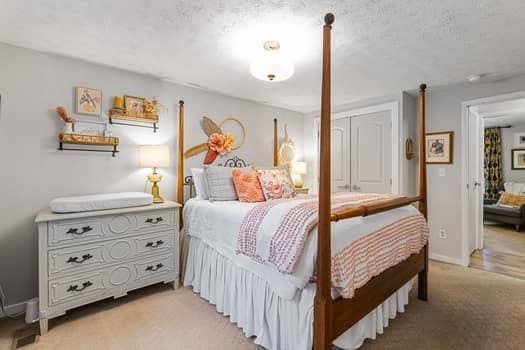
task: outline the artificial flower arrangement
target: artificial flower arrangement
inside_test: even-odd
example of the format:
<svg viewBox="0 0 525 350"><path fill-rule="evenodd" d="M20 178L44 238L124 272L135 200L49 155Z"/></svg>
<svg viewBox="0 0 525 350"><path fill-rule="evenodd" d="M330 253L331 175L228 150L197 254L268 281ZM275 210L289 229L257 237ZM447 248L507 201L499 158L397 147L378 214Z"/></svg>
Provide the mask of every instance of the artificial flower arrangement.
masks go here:
<svg viewBox="0 0 525 350"><path fill-rule="evenodd" d="M211 164L216 160L218 156L223 156L234 150L235 150L241 147L245 140L246 135L243 126L240 121L235 118L231 117L226 118L218 125L209 118L204 116L201 121L201 125L208 138L206 142L192 147L184 152L184 157L188 158L198 154L206 152L203 163L205 165ZM226 122L236 123L241 130L240 144L235 145L235 137L230 133L223 131L222 127Z"/></svg>
<svg viewBox="0 0 525 350"><path fill-rule="evenodd" d="M226 134L215 132L209 136L208 141L208 150L203 163L206 165L213 163L218 155L223 156L231 151L233 147L234 141L234 136L228 133Z"/></svg>

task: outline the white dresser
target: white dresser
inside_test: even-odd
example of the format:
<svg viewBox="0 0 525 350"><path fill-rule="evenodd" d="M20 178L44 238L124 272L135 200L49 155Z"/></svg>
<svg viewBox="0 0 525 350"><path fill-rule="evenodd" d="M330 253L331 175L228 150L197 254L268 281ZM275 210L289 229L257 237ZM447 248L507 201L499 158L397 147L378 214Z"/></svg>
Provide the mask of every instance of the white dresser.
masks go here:
<svg viewBox="0 0 525 350"><path fill-rule="evenodd" d="M126 295L128 291L159 282L172 282L175 289L178 285L179 273L179 204L168 201L164 203L138 207L66 214L55 214L47 210L40 212L35 220L38 225L39 241L39 289L40 323L41 335L47 333L49 319L65 314L66 310L109 297L121 297Z"/></svg>

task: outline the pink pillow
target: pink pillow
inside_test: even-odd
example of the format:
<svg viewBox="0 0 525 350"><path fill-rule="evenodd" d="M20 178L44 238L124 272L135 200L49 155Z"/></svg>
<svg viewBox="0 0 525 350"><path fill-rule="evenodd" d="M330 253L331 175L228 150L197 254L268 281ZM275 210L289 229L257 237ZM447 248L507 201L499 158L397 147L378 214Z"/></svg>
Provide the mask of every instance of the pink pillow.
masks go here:
<svg viewBox="0 0 525 350"><path fill-rule="evenodd" d="M260 202L265 201L265 199L262 188L257 175L256 171L248 172L242 172L238 169L232 170L232 173L234 186L238 196L240 202Z"/></svg>

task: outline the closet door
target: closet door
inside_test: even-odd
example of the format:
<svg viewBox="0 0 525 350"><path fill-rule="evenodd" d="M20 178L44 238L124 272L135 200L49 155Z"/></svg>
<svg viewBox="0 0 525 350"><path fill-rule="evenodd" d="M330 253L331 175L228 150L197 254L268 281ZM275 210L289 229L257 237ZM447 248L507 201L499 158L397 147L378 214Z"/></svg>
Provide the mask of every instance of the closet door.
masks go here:
<svg viewBox="0 0 525 350"><path fill-rule="evenodd" d="M331 175L331 186L332 192L346 192L350 191L350 117L332 120L331 129L331 150L332 154L331 163L332 170Z"/></svg>
<svg viewBox="0 0 525 350"><path fill-rule="evenodd" d="M388 110L380 112L356 116L351 116L351 191L356 192L387 193L391 193L392 157L392 137L391 114Z"/></svg>

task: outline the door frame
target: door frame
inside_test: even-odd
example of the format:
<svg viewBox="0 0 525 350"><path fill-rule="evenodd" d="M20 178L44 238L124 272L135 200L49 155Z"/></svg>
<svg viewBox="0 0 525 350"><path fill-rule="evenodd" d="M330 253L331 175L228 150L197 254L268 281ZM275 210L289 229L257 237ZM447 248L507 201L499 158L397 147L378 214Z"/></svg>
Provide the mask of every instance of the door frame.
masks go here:
<svg viewBox="0 0 525 350"><path fill-rule="evenodd" d="M470 261L469 242L469 210L470 206L469 199L469 180L468 161L469 157L468 128L469 108L477 105L488 104L507 101L521 98L525 98L525 90L517 92L469 100L462 102L461 107L461 185L462 189L461 194L461 203L462 221L461 225L462 245L462 257L461 262L463 266L468 266ZM478 237L477 236L476 241L480 241L483 239ZM480 235L483 235L483 230L481 230Z"/></svg>
<svg viewBox="0 0 525 350"><path fill-rule="evenodd" d="M403 162L400 151L403 140L401 133L401 120L399 110L400 102L396 100L394 101L349 110L335 113L332 114L332 120L342 119L348 117L353 117L368 114L387 111L391 113L392 131L392 135L391 139L392 145L392 164L391 168L392 172L392 185L391 189L392 193L400 194L403 190L401 184L401 165ZM320 125L320 117L314 118L315 126L313 131L316 150L316 156L314 160L314 190L317 191L318 185L319 169L319 163L318 140Z"/></svg>

